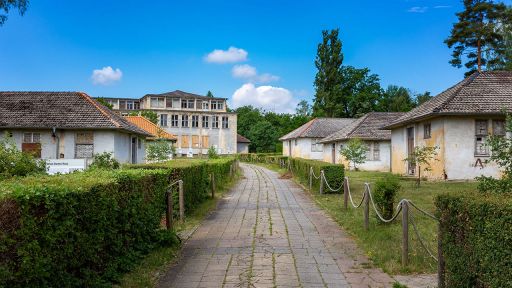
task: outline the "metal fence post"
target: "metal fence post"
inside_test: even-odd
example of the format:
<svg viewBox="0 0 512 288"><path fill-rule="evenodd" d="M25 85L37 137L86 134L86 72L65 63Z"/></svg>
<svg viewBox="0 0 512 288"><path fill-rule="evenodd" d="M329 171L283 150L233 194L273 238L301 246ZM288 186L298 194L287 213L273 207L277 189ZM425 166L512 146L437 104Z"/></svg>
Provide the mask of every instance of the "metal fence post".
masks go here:
<svg viewBox="0 0 512 288"><path fill-rule="evenodd" d="M322 169L320 172L320 194L323 194L324 192L324 180L323 182L324 178L324 173L323 175L324 171Z"/></svg>
<svg viewBox="0 0 512 288"><path fill-rule="evenodd" d="M367 185L365 185L365 193L363 194L365 206L364 204L364 228L365 230L369 230L369 207L370 203L369 194L369 189Z"/></svg>
<svg viewBox="0 0 512 288"><path fill-rule="evenodd" d="M348 180L345 176L343 183L344 191L344 208L345 210L348 209Z"/></svg>
<svg viewBox="0 0 512 288"><path fill-rule="evenodd" d="M408 265L408 259L409 241L408 228L409 212L409 208L408 201L402 201L402 254L402 266L405 267Z"/></svg>
<svg viewBox="0 0 512 288"><path fill-rule="evenodd" d="M181 179L178 184L179 184L179 211L180 221L183 222L184 218L184 195L183 186L183 182Z"/></svg>
<svg viewBox="0 0 512 288"><path fill-rule="evenodd" d="M173 229L173 205L172 190L172 186L168 188L166 195L166 226L167 230L169 230Z"/></svg>
<svg viewBox="0 0 512 288"><path fill-rule="evenodd" d="M438 284L437 288L445 288L445 264L444 257L442 249L442 237L441 226L441 222L439 222L438 227Z"/></svg>
<svg viewBox="0 0 512 288"><path fill-rule="evenodd" d="M212 199L215 198L215 177L213 172L210 176L211 180L211 195Z"/></svg>

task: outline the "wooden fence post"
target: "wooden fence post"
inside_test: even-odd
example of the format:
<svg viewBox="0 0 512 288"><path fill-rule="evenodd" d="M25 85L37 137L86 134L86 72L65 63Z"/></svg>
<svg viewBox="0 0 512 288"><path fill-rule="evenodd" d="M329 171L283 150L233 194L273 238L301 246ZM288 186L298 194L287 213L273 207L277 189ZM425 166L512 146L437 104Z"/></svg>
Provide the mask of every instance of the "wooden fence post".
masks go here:
<svg viewBox="0 0 512 288"><path fill-rule="evenodd" d="M311 193L312 189L312 168L310 165L309 176L309 190Z"/></svg>
<svg viewBox="0 0 512 288"><path fill-rule="evenodd" d="M369 194L369 189L367 185L365 185L365 192L363 197L365 197L364 200L365 205L364 206L364 228L365 230L369 230L369 207L370 203Z"/></svg>
<svg viewBox="0 0 512 288"><path fill-rule="evenodd" d="M348 179L346 178L345 177L343 182L344 192L344 209L347 210L348 208Z"/></svg>
<svg viewBox="0 0 512 288"><path fill-rule="evenodd" d="M211 180L211 196L213 200L215 197L215 177L213 172L210 176Z"/></svg>
<svg viewBox="0 0 512 288"><path fill-rule="evenodd" d="M324 176L323 172L324 173L322 169L320 172L320 194L323 194L324 192L324 187L323 174Z"/></svg>
<svg viewBox="0 0 512 288"><path fill-rule="evenodd" d="M172 186L168 188L166 198L166 226L167 230L169 230L173 229L173 205L172 190Z"/></svg>
<svg viewBox="0 0 512 288"><path fill-rule="evenodd" d="M438 226L438 284L437 288L445 288L445 262L443 253L442 248L442 240L441 223L439 223Z"/></svg>
<svg viewBox="0 0 512 288"><path fill-rule="evenodd" d="M402 266L405 267L408 265L408 257L409 243L408 226L409 206L407 201L402 201L402 254Z"/></svg>
<svg viewBox="0 0 512 288"><path fill-rule="evenodd" d="M179 209L180 221L183 222L184 218L184 196L183 185L183 181L181 180L178 182L179 186Z"/></svg>

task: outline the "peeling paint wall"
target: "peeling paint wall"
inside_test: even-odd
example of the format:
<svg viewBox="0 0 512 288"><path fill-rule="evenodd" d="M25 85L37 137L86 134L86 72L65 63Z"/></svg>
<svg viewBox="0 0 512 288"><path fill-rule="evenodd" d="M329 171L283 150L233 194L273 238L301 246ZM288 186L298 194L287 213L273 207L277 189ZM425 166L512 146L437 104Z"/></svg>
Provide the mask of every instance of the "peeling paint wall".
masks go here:
<svg viewBox="0 0 512 288"><path fill-rule="evenodd" d="M368 160L361 164L357 166L359 170L366 171L375 171L388 172L392 169L390 168L391 146L391 141L378 141L379 145L380 155L380 160ZM348 142L346 141L335 142L335 159L336 157L335 163L339 164L343 164L347 168L353 169L353 164L349 163L340 153L342 147ZM329 144L324 144L324 154L323 161L327 162L332 163L332 143L327 143Z"/></svg>
<svg viewBox="0 0 512 288"><path fill-rule="evenodd" d="M324 151L312 151L311 143L313 138L299 138L295 139L291 139L291 157L303 158L306 159L321 160L323 159ZM290 156L289 154L290 148L289 143L290 143L287 139L286 141L282 141L283 143L283 156Z"/></svg>

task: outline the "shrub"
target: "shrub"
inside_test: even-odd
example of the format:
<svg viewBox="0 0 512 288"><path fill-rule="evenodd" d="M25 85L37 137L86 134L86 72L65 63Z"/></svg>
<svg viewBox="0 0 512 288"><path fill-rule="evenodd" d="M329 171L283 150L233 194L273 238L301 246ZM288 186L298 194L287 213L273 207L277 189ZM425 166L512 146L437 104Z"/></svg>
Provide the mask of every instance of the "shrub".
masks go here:
<svg viewBox="0 0 512 288"><path fill-rule="evenodd" d="M327 181L332 188L336 189L342 185L344 177L344 166L340 164L333 164L321 161L314 160L310 160L299 158L290 158L290 168L293 174L298 177L301 182L308 183L309 181L309 176L310 170L312 167L316 176L320 176L320 171L324 170L324 174ZM320 186L320 180L313 177L312 186L316 190L318 191ZM343 189L341 189L336 192L339 193L343 193ZM329 189L325 188L323 192L329 192Z"/></svg>
<svg viewBox="0 0 512 288"><path fill-rule="evenodd" d="M373 198L378 209L381 214L385 219L389 219L393 216L394 208L396 201L397 194L401 187L400 183L400 179L398 176L391 174L386 174L383 178L376 181L374 186L373 193Z"/></svg>
<svg viewBox="0 0 512 288"><path fill-rule="evenodd" d="M102 153L98 153L94 155L93 162L89 167L91 169L118 169L120 168L120 164L113 156L112 152L104 152Z"/></svg>
<svg viewBox="0 0 512 288"><path fill-rule="evenodd" d="M340 154L345 157L347 161L352 162L353 165L355 170L358 170L357 165L357 164L361 164L365 162L366 160L366 153L368 149L368 148L363 141L357 138L354 138L349 140L347 144L340 150Z"/></svg>
<svg viewBox="0 0 512 288"><path fill-rule="evenodd" d="M6 135L2 140L0 137L0 180L2 179L9 178L15 176L25 176L31 174L42 174L46 173L46 163L42 160L35 159L31 154L24 153L17 149L16 145L12 139Z"/></svg>
<svg viewBox="0 0 512 288"><path fill-rule="evenodd" d="M134 265L140 257L161 243L176 243L175 237L159 230L161 217L165 210L165 189L168 182L166 170L103 170L97 169L90 171L63 175L21 178L10 181L4 181L0 187L0 281L0 287L90 287L107 286Z"/></svg>
<svg viewBox="0 0 512 288"><path fill-rule="evenodd" d="M446 274L446 287L511 287L512 266L510 260L512 256L512 239L510 231L512 231L512 194L484 193L467 193L438 195L436 202L440 219L440 238L445 260Z"/></svg>
<svg viewBox="0 0 512 288"><path fill-rule="evenodd" d="M150 161L160 161L169 160L171 156L175 153L175 149L173 145L169 141L160 138L150 142L145 142L147 143L146 154L146 159Z"/></svg>
<svg viewBox="0 0 512 288"><path fill-rule="evenodd" d="M208 154L208 158L211 159L215 159L219 158L219 156L215 147L213 146L209 147L209 148L207 152Z"/></svg>

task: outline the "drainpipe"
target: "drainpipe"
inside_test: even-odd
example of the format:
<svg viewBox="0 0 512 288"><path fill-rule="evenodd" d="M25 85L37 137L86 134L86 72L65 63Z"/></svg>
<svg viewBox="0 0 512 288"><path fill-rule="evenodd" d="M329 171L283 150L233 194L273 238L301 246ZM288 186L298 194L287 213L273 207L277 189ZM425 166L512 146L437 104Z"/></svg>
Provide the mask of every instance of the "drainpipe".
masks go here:
<svg viewBox="0 0 512 288"><path fill-rule="evenodd" d="M56 127L53 127L52 130L52 138L53 136L56 140L56 159L59 159L60 157L59 151L60 143L60 138L61 137L57 136L56 129Z"/></svg>

